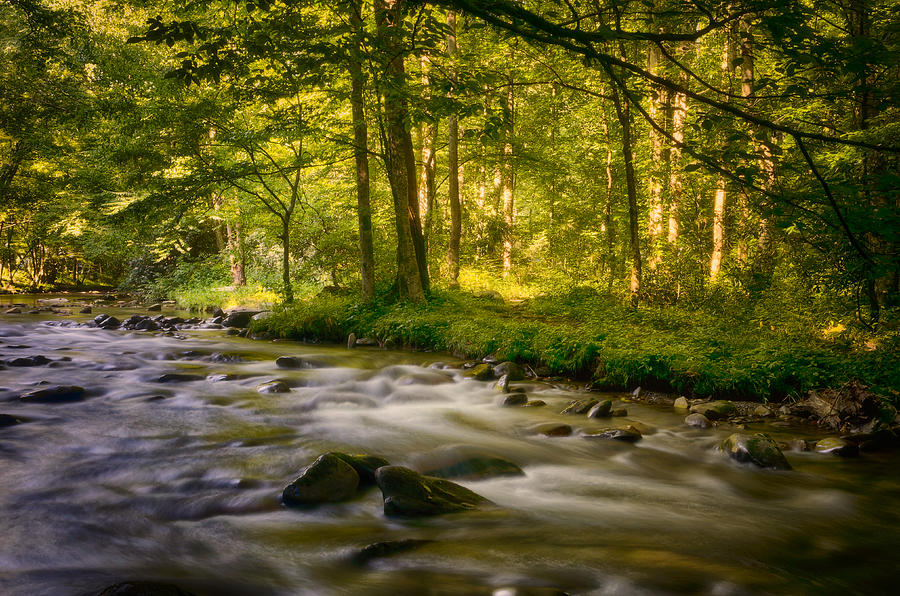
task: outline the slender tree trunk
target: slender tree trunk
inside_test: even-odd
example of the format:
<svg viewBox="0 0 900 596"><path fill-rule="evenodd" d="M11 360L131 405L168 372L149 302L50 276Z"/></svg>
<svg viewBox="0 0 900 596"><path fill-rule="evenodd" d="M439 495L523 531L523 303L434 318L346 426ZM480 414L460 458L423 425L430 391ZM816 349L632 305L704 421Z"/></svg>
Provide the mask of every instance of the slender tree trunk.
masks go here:
<svg viewBox="0 0 900 596"><path fill-rule="evenodd" d="M649 219L648 226L648 267L652 272L657 268L661 260L660 245L663 233L663 186L662 179L664 170L663 159L663 143L660 133L651 126L650 131L651 156L650 173L648 184ZM651 89L649 104L649 117L658 123L663 112L660 108L663 90L654 84ZM654 74L658 74L661 52L657 45L651 44L648 53L648 71Z"/></svg>
<svg viewBox="0 0 900 596"><path fill-rule="evenodd" d="M451 287L458 287L459 283L461 228L461 207L459 189L458 128L457 114L451 114L448 119L448 170L449 202L451 218L448 258L449 274ZM448 28L447 51L451 61L456 57L456 14L451 10L448 14Z"/></svg>
<svg viewBox="0 0 900 596"><path fill-rule="evenodd" d="M514 131L514 91L511 74L508 74L508 82L504 115L505 122L504 131L505 142L503 152L502 175L503 217L504 224L502 260L504 277L508 276L512 268L513 231L515 206L513 156L512 138Z"/></svg>
<svg viewBox="0 0 900 596"><path fill-rule="evenodd" d="M403 0L375 0L379 36L386 54L384 100L384 116L387 151L386 161L394 202L398 244L398 283L401 296L412 301L425 301L427 273L423 276L424 264L419 262L420 252L424 260L421 228L418 224L418 216L415 167L409 130L406 128L407 112L406 100L403 95L406 81L403 46Z"/></svg>
<svg viewBox="0 0 900 596"><path fill-rule="evenodd" d="M285 304L289 304L293 302L294 298L290 272L290 214L286 214L281 217L282 227L281 235L283 252L282 259L282 271L284 300Z"/></svg>
<svg viewBox="0 0 900 596"><path fill-rule="evenodd" d="M239 222L230 223L226 219L226 233L227 247L229 255L233 286L242 287L246 285L245 266L245 262L242 237Z"/></svg>
<svg viewBox="0 0 900 596"><path fill-rule="evenodd" d="M613 161L613 154L608 121L604 118L602 125L606 143L606 157L605 168L606 178L604 220L605 243L606 247L605 256L605 262L608 278L608 291L612 290L613 280L616 274L615 242L615 231L612 218L613 208L613 188L614 182L612 165Z"/></svg>
<svg viewBox="0 0 900 596"><path fill-rule="evenodd" d="M362 0L354 0L350 6L350 21L353 28L353 39L350 60L348 65L351 77L351 100L354 141L354 152L356 171L357 210L359 235L361 290L363 301L371 301L375 296L374 262L374 246L370 199L370 184L368 156L368 133L365 115L364 93L365 89L365 76L362 67L361 40L364 34L362 20Z"/></svg>
<svg viewBox="0 0 900 596"><path fill-rule="evenodd" d="M637 187L633 159L633 147L631 135L631 118L628 100L622 101L617 88L612 86L612 96L621 130L623 155L626 174L626 183L628 198L631 258L630 300L633 307L637 307L639 303L642 280L642 263L639 239L639 229L637 199Z"/></svg>
<svg viewBox="0 0 900 596"><path fill-rule="evenodd" d="M435 199L436 157L436 148L439 125L437 120L427 122L419 127L421 142L421 171L418 192L418 204L420 209L424 209L424 227L423 236L426 252L430 252L429 243ZM431 98L429 73L430 61L427 56L423 55L420 61L422 73L422 85L425 90L425 97L426 101Z"/></svg>
<svg viewBox="0 0 900 596"><path fill-rule="evenodd" d="M717 182L717 186L714 199L713 220L713 242L712 253L710 263L710 277L713 282L718 278L721 268L724 244L724 217L726 197L725 180L719 176Z"/></svg>

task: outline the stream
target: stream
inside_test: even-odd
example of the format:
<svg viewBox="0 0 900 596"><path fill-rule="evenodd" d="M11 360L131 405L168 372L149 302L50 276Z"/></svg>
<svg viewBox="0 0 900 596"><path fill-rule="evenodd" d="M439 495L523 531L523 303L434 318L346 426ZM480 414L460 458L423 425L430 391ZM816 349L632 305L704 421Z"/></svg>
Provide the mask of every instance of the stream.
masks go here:
<svg viewBox="0 0 900 596"><path fill-rule="evenodd" d="M900 572L900 479L897 453L866 454L854 460L812 453L785 452L793 471L766 471L731 461L715 447L734 430L727 424L703 430L686 426L673 408L621 402L623 394L608 394L628 417L603 420L559 414L571 400L586 396L574 387L521 382L531 398L546 401L546 407L503 408L493 384L464 378L458 360L447 355L250 340L215 330L185 330L174 335L73 326L93 315L5 315L0 307L0 362L42 354L51 362L36 366L0 365L0 412L23 421L0 429L0 595L95 595L107 586L128 580L167 581L199 595L551 594L538 588L555 588L573 594L869 594L893 592ZM345 503L295 510L281 505L281 490L320 454L331 451L381 455L393 464L425 471L462 453L482 453L514 461L526 474L480 480L454 480L497 504L484 510L415 519L385 517L377 487ZM65 403L28 403L17 398L43 384L84 386L86 399ZM637 444L584 439L581 432L632 424L646 431ZM353 556L370 543L423 540L415 549L361 561ZM753 423L748 432L769 432L775 439L819 438L810 431ZM576 431L569 437L547 437L533 431L547 421L570 424ZM273 363L280 356L303 357L313 368L281 369ZM258 386L279 378L292 388L286 393L259 393ZM121 318L141 309L102 309Z"/></svg>

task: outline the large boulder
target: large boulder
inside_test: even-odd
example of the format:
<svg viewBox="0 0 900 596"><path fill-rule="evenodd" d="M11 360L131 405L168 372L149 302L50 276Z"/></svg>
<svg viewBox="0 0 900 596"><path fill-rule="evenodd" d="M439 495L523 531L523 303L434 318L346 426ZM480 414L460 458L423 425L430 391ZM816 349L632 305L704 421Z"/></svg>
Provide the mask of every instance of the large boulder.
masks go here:
<svg viewBox="0 0 900 596"><path fill-rule="evenodd" d="M466 371L465 376L472 378L479 381L487 381L494 378L494 368L489 364L485 363L481 363Z"/></svg>
<svg viewBox="0 0 900 596"><path fill-rule="evenodd" d="M783 470L791 470L790 466L776 442L766 435L761 433L752 434L734 433L723 441L722 448L731 458L743 463L752 463L759 467Z"/></svg>
<svg viewBox="0 0 900 596"><path fill-rule="evenodd" d="M328 453L320 456L283 490L282 499L285 505L302 507L320 504L345 501L355 495L361 479L354 467L335 454Z"/></svg>
<svg viewBox="0 0 900 596"><path fill-rule="evenodd" d="M737 408L733 402L726 400L718 400L697 404L691 407L690 412L702 414L710 420L718 420L723 419L737 412Z"/></svg>
<svg viewBox="0 0 900 596"><path fill-rule="evenodd" d="M428 516L472 510L490 501L468 489L447 480L422 475L410 469L399 466L385 466L376 470L376 481L383 494L385 514L390 516L411 517Z"/></svg>
<svg viewBox="0 0 900 596"><path fill-rule="evenodd" d="M611 416L612 406L612 401L608 399L601 401L592 407L587 413L587 417L592 418L603 418Z"/></svg>

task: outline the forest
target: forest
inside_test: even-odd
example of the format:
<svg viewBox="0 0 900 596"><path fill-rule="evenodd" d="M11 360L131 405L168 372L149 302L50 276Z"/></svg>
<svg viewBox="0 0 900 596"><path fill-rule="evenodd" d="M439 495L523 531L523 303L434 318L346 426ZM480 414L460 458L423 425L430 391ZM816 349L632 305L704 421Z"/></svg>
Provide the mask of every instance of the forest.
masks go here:
<svg viewBox="0 0 900 596"><path fill-rule="evenodd" d="M678 0L508 1L438 0L190 2L11 0L0 7L0 142L0 286L14 292L117 287L151 302L170 298L190 307L280 304L268 330L282 336L343 341L348 332L375 334L395 344L482 356L495 351L566 374L593 373L628 351L630 369L607 375L612 386L654 381L690 391L697 366L728 364L702 393L734 390L763 398L861 379L894 397L900 274L900 46L896 4L889 0L689 2ZM780 370L735 380L733 359Z"/></svg>

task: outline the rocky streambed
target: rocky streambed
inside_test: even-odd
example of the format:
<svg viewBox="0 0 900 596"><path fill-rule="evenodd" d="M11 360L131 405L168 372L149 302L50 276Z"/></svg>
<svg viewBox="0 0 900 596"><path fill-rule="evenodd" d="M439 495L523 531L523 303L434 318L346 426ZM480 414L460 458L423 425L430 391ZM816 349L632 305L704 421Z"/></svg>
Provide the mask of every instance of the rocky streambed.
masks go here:
<svg viewBox="0 0 900 596"><path fill-rule="evenodd" d="M885 428L831 429L795 412L728 402L676 401L674 396L586 393L568 385L529 380L512 362L464 363L445 356L387 351L373 347L326 347L244 339L212 316L194 320L186 313L120 308L88 313L58 305L0 316L0 534L0 594L391 594L876 593L891 589L894 579L893 550L900 545L900 482L895 473L898 457Z"/></svg>

